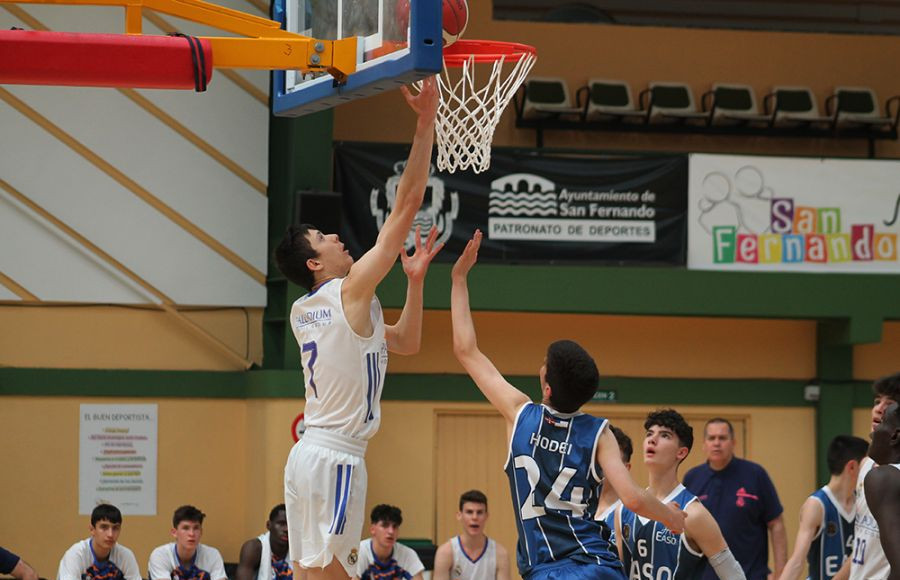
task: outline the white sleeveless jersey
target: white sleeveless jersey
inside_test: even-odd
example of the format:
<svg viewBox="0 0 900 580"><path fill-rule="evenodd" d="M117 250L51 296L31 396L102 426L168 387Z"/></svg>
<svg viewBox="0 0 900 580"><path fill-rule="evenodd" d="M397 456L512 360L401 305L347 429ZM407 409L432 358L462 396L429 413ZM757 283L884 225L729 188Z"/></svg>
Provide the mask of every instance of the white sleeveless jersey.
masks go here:
<svg viewBox="0 0 900 580"><path fill-rule="evenodd" d="M342 309L341 290L344 278L328 281L316 290L298 299L292 306L290 318L293 331L300 348L305 384L306 405L304 411L305 426L320 428L358 439L368 440L376 433L380 422L380 402L388 358L382 309L377 297L373 297L370 307L370 315L374 331L370 338L363 338L352 330Z"/></svg>
<svg viewBox="0 0 900 580"><path fill-rule="evenodd" d="M277 580L273 571L272 562L272 556L270 540L270 533L268 531L258 536L262 547L259 566L256 578L259 580ZM293 569L293 564L288 556L286 556L289 566Z"/></svg>
<svg viewBox="0 0 900 580"><path fill-rule="evenodd" d="M880 541L879 527L867 504L864 487L865 477L876 464L871 458L867 457L862 460L856 488L856 511L851 565L850 580L883 580L887 578L890 572L890 565L887 560Z"/></svg>
<svg viewBox="0 0 900 580"><path fill-rule="evenodd" d="M496 557L496 545L494 540L486 537L486 546L480 554L467 554L462 548L459 535L450 541L452 547L453 563L451 570L450 580L495 580L497 564Z"/></svg>

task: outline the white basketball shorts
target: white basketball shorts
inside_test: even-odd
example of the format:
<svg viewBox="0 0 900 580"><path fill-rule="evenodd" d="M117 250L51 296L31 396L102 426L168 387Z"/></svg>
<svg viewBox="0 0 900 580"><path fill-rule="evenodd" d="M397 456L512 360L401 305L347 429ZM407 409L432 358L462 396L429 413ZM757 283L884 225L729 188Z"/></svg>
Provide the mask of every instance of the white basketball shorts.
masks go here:
<svg viewBox="0 0 900 580"><path fill-rule="evenodd" d="M308 428L299 442L294 445L287 460L284 479L286 512L288 525L290 558L304 568L325 568L337 557L350 577L355 577L359 544L363 525L367 479L364 457L366 442L318 428Z"/></svg>

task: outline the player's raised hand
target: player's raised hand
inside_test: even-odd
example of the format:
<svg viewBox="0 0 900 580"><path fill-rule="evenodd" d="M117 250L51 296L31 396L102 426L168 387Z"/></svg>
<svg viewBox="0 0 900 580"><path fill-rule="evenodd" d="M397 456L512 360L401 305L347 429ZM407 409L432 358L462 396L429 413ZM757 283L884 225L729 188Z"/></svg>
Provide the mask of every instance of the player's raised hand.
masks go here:
<svg viewBox="0 0 900 580"><path fill-rule="evenodd" d="M670 531L676 534L680 534L684 532L685 520L687 518L688 514L681 509L679 503L673 501L666 505L669 512L669 516L665 522L663 522Z"/></svg>
<svg viewBox="0 0 900 580"><path fill-rule="evenodd" d="M428 268L433 258L443 247L444 243L436 244L438 232L437 228L433 225L423 246L421 241L420 226L416 226L415 235L415 250L412 256L408 256L405 250L400 252L400 256L403 269L409 280L414 281L420 281L424 280Z"/></svg>
<svg viewBox="0 0 900 580"><path fill-rule="evenodd" d="M471 269L477 261L478 252L482 238L482 233L477 228L471 240L469 240L464 250L453 267L451 277L466 277Z"/></svg>
<svg viewBox="0 0 900 580"><path fill-rule="evenodd" d="M415 94L406 87L402 85L401 90L409 106L418 116L418 126L425 124L429 126L433 124L439 102L439 93L437 85L437 81L435 77L428 77L422 81L418 94Z"/></svg>

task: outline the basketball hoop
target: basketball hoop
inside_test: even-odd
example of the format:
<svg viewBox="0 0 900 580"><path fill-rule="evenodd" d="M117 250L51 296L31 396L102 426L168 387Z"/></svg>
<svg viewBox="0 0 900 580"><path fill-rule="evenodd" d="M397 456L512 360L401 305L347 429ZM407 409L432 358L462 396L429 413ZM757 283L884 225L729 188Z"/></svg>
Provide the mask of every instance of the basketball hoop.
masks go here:
<svg viewBox="0 0 900 580"><path fill-rule="evenodd" d="M436 128L436 139L438 147L437 165L439 170L451 173L471 168L478 174L489 168L492 138L503 111L530 71L536 59L535 47L517 43L475 40L460 40L443 49L444 71L437 77L440 90L440 102L437 113ZM476 68L482 68L482 75L487 74L487 80L479 82L476 78ZM487 64L492 67L488 75ZM416 86L421 87L421 80Z"/></svg>

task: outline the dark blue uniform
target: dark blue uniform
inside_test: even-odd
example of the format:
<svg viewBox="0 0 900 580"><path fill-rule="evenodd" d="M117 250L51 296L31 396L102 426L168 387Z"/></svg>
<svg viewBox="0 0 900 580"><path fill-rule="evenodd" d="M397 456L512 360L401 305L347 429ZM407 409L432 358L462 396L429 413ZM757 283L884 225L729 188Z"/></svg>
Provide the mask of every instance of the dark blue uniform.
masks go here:
<svg viewBox="0 0 900 580"><path fill-rule="evenodd" d="M723 536L735 558L744 570L747 580L766 580L768 573L768 523L778 517L783 511L776 491L766 471L759 465L753 462L735 457L721 471L714 471L706 462L688 471L683 479L684 486L697 496L719 525ZM718 580L715 571L709 566L704 566L703 580Z"/></svg>
<svg viewBox="0 0 900 580"><path fill-rule="evenodd" d="M620 513L620 523L622 535L623 559L629 580L694 580L702 574L701 562L705 560L703 554L692 549L683 535L674 534L662 524L635 514L623 506ZM678 485L662 503L676 502L684 509L697 498L682 485Z"/></svg>
<svg viewBox="0 0 900 580"><path fill-rule="evenodd" d="M821 502L824 509L823 520L818 532L811 545L807 556L810 580L830 580L841 567L842 563L850 554L854 529L854 514L847 514L828 488L824 486L810 496Z"/></svg>
<svg viewBox="0 0 900 580"><path fill-rule="evenodd" d="M528 403L519 410L513 429L509 456L505 467L510 483L518 534L517 563L521 575L526 578L624 578L621 565L604 536L602 524L594 520L603 478L601 470L595 459L601 433L608 425L607 420L580 413L562 414L542 405Z"/></svg>

